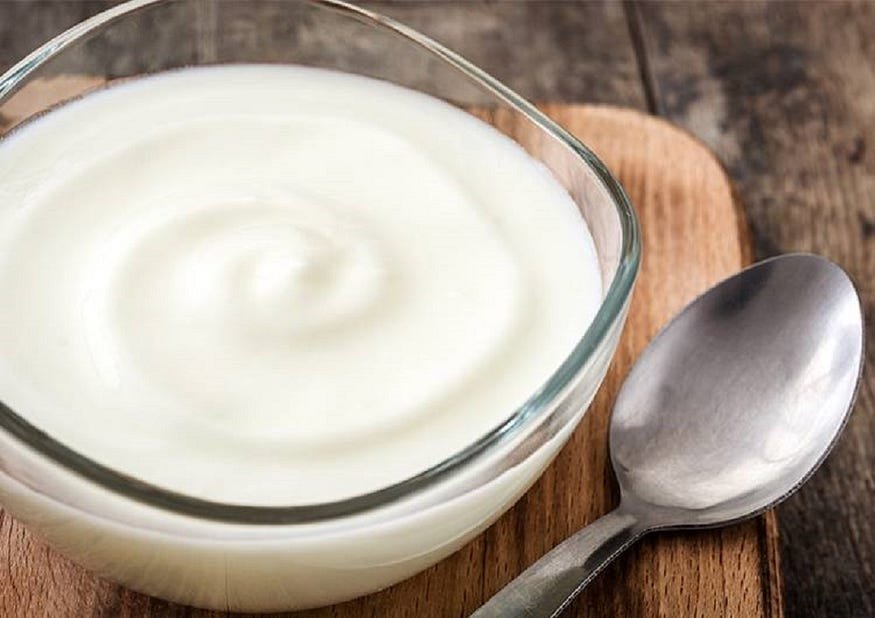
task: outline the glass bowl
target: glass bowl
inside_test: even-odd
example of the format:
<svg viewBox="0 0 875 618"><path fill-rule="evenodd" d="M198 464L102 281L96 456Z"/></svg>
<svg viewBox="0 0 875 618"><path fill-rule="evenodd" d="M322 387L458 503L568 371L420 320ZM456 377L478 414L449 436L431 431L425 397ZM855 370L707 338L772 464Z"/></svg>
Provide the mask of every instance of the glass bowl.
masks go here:
<svg viewBox="0 0 875 618"><path fill-rule="evenodd" d="M384 16L333 0L282 2L267 0L132 0L78 24L33 52L0 77L0 129L8 130L56 105L113 81L186 66L237 63L285 63L330 68L386 80L436 96L479 115L503 114L514 138L564 186L577 205L594 238L605 294L593 323L549 380L504 422L452 457L413 477L371 493L331 503L270 507L210 502L151 485L101 465L36 428L14 410L0 403L0 504L69 557L101 575L148 594L191 605L224 610L277 611L328 605L372 592L409 577L455 551L489 525L524 493L557 453L584 414L604 376L618 342L638 268L640 249L636 216L621 187L591 151L514 92L461 57L419 33ZM40 90L41 96L22 96L30 89Z"/></svg>

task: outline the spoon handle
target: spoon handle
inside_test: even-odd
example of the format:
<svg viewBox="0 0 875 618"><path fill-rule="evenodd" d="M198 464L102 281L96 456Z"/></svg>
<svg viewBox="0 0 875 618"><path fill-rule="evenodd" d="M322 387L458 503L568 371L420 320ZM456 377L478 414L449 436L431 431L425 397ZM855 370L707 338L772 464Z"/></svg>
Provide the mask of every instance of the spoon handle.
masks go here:
<svg viewBox="0 0 875 618"><path fill-rule="evenodd" d="M527 617L534 618L557 616L596 575L619 554L644 533L636 517L623 511L621 506L587 526L554 548L502 589L473 614L470 618Z"/></svg>

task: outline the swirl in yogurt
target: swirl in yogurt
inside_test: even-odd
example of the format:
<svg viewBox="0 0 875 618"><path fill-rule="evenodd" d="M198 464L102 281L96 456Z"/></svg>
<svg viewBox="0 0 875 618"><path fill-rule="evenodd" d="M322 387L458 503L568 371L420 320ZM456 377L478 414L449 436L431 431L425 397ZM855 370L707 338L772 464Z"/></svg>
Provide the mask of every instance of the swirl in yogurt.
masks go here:
<svg viewBox="0 0 875 618"><path fill-rule="evenodd" d="M556 370L588 326L601 300L600 276L591 238L572 200L550 176L508 137L442 101L379 81L316 69L256 66L185 69L115 86L52 111L0 142L0 276L8 297L0 305L0 399L51 435L100 463L170 489L204 498L250 504L297 504L345 498L401 481L464 448L510 415Z"/></svg>

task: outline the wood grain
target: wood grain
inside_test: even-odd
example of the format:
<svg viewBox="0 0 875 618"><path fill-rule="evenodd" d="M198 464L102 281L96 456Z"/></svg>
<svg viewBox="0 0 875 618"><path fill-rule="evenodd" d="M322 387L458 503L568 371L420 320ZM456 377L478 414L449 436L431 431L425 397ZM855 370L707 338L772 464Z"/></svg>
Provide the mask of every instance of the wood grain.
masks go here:
<svg viewBox="0 0 875 618"><path fill-rule="evenodd" d="M385 13L425 32L468 57L529 99L566 102L583 101L643 108L644 100L634 51L629 41L622 4L552 0L498 2L478 0L363 0L356 4ZM108 72L116 76L133 69L145 70L155 57L179 55L180 40L213 35L204 45L191 45L192 60L217 52L221 55L223 45L240 53L267 60L288 52L291 42L320 36L309 23L297 23L287 17L293 0L259 0L259 11L253 11L249 0L200 0L188 9L183 5L170 14L162 13L160 20L141 18L127 40L119 35L78 51L77 61L80 71ZM6 70L10 65L64 29L123 0L0 0L0 71ZM191 25L202 20L209 7L219 33ZM393 69L413 76L422 70L416 63L398 63ZM131 41L148 41L149 53L145 55L127 44ZM178 35L187 26L189 34Z"/></svg>
<svg viewBox="0 0 875 618"><path fill-rule="evenodd" d="M831 258L849 271L862 295L870 344L875 334L875 73L875 4L868 2L748 2L744 3L708 3L692 9L682 4L639 3L637 9L649 73L648 80L659 112L704 138L728 167L750 219L759 257L792 251L813 251ZM834 453L805 487L779 508L788 616L861 617L875 615L875 373L875 347L870 345L856 408Z"/></svg>
<svg viewBox="0 0 875 618"><path fill-rule="evenodd" d="M731 187L722 169L704 145L671 125L635 112L612 108L548 105L545 111L593 146L620 178L636 204L642 221L645 257L628 324L614 364L592 408L550 469L522 500L483 535L446 560L418 576L378 594L340 606L299 614L305 616L464 616L554 545L613 506L617 498L608 467L606 436L610 404L630 364L654 333L677 309L714 282L736 270L751 259L745 221L733 202ZM592 616L781 616L775 523L771 515L723 531L667 535L648 539L608 570L582 595L569 614ZM43 545L9 516L0 520L0 616L166 615L215 616L219 614L175 606L124 589L91 576ZM524 142L534 138L509 113L499 110L487 115L490 121ZM21 93L19 97L47 97L49 92L72 87L68 80L44 82L42 90Z"/></svg>

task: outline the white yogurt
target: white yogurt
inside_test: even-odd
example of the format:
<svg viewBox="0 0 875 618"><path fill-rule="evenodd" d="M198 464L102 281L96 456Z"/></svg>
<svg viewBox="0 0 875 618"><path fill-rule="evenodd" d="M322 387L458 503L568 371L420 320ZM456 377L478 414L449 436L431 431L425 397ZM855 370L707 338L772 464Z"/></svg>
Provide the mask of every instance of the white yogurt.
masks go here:
<svg viewBox="0 0 875 618"><path fill-rule="evenodd" d="M54 110L0 143L0 399L51 436L105 465L169 489L213 500L266 505L313 503L353 496L403 480L451 456L503 421L555 372L587 328L601 300L600 274L592 241L574 203L557 182L512 141L487 125L442 101L383 82L319 69L258 66L185 69L116 86Z"/></svg>

